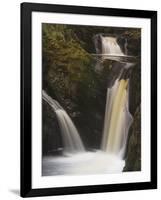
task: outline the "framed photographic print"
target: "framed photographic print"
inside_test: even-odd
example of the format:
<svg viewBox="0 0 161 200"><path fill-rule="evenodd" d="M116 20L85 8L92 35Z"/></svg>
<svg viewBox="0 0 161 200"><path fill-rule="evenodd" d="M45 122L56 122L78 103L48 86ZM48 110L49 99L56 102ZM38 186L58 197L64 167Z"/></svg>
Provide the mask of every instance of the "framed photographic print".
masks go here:
<svg viewBox="0 0 161 200"><path fill-rule="evenodd" d="M150 189L157 189L157 11L150 11L104 8L57 5L29 3L21 3L21 10L21 193L22 197L102 192Z"/></svg>

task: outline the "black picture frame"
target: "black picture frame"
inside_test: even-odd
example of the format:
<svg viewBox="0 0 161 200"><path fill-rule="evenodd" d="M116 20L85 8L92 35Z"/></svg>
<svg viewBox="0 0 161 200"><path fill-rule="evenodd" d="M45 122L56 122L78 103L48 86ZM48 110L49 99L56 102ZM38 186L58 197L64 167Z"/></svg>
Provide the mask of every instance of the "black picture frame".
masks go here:
<svg viewBox="0 0 161 200"><path fill-rule="evenodd" d="M47 4L27 3L22 3L21 6L21 196L24 197L45 196L50 195L57 195L89 193L109 192L118 191L140 190L147 189L157 189L157 12L155 11L136 10L122 9L106 8L90 7L76 6L56 5ZM81 186L68 187L46 188L42 188L32 189L32 166L31 168L32 161L32 134L31 130L32 124L31 117L32 119L32 104L31 99L32 83L31 78L32 68L31 61L32 63L31 49L32 43L31 28L32 12L47 12L83 14L89 15L112 16L130 17L141 18L145 18L150 19L151 23L151 88L149 88L151 91L151 165L151 178L150 182L126 183L119 184L97 185L87 186L89 185Z"/></svg>

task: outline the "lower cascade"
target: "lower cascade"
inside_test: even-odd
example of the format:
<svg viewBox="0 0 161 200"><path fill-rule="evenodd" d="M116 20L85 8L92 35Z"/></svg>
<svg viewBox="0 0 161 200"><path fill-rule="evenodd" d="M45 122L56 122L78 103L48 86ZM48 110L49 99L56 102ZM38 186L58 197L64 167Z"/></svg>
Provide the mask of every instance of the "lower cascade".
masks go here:
<svg viewBox="0 0 161 200"><path fill-rule="evenodd" d="M102 133L102 140L100 150L95 151L91 152L85 150L84 146L77 129L71 119L67 113L57 101L53 99L43 90L43 98L52 108L56 115L62 136L63 145L64 153L69 153L74 155L65 157L62 156L54 158L50 157L50 158L45 157L43 160L43 175L75 174L108 173L122 172L125 165L124 157L128 135L129 129L132 123L133 118L129 111L129 89L130 75L133 64L128 62L119 64L119 56L122 57L126 56L122 51L115 37L110 37L100 36L99 39L101 43L101 49L97 46L99 42L95 41L96 49L99 53L99 58L102 52L101 62L96 63L98 69L100 64L100 69L101 67L102 59L109 59L112 54L112 59L117 55L117 63L119 70L114 80L112 77L111 83L107 86L107 90L105 110L104 121ZM127 40L124 46L127 54ZM96 36L96 40L99 38Z"/></svg>
<svg viewBox="0 0 161 200"><path fill-rule="evenodd" d="M62 138L64 146L64 152L66 153L83 152L85 151L84 146L82 142L78 132L74 124L69 116L66 112L60 105L56 100L54 100L49 96L47 94L44 90L42 94L44 100L51 106L56 114L61 132L62 136Z"/></svg>

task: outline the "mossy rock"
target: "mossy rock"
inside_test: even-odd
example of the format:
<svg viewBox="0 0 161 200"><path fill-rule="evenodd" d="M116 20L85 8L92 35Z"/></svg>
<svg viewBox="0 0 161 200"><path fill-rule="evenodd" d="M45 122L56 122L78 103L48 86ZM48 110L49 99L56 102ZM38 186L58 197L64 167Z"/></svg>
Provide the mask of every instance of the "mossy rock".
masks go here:
<svg viewBox="0 0 161 200"><path fill-rule="evenodd" d="M140 106L139 106L136 111L134 116L134 120L131 129L128 141L126 157L126 164L124 170L125 171L140 171L141 169L141 117Z"/></svg>

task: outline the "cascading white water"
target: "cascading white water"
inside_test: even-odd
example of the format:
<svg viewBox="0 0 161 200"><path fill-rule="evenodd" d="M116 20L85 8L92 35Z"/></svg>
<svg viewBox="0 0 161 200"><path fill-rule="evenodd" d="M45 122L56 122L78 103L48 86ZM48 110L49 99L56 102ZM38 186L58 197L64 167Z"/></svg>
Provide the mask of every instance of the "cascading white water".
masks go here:
<svg viewBox="0 0 161 200"><path fill-rule="evenodd" d="M129 88L128 86L129 80L127 79L128 80L120 79L122 80L117 79L112 87L107 89L107 95L106 104L105 117L103 133L102 145L102 149L105 151L114 153L116 154L121 153L123 157L127 139L128 133L128 131L133 119L128 109L129 92Z"/></svg>
<svg viewBox="0 0 161 200"><path fill-rule="evenodd" d="M132 56L127 55L128 51L127 46L127 39L125 39L125 42L123 48L125 52L125 55L123 52L117 41L117 38L115 37L108 36L104 36L100 34L97 34L94 38L95 50L96 48L96 54L92 54L96 59L97 61L95 66L95 70L99 72L100 71L102 70L104 66L102 65L103 61L107 59L108 60L112 60L120 62L127 62L127 60L134 59L134 57Z"/></svg>
<svg viewBox="0 0 161 200"><path fill-rule="evenodd" d="M102 44L102 54L109 55L120 56L124 56L124 55L120 47L117 42L117 38L113 37L107 37L101 36Z"/></svg>
<svg viewBox="0 0 161 200"><path fill-rule="evenodd" d="M57 101L53 99L44 91L42 93L43 98L53 109L56 114L60 128L61 131L64 148L64 152L67 153L73 153L84 152L85 150L84 146L82 142L78 132L74 124L69 116L66 112L60 105Z"/></svg>
<svg viewBox="0 0 161 200"><path fill-rule="evenodd" d="M110 153L119 154L123 157L126 146L126 144L129 128L131 124L133 119L129 111L129 79L120 78L121 74L118 74L118 77L111 88L107 88L106 106L105 111L104 126L103 131L103 135L101 148L105 151ZM116 38L110 37L101 37L102 39L102 53L106 55L121 56L125 56L122 52L117 42ZM131 67L133 65L130 63L125 63L121 72L122 73L127 69Z"/></svg>

